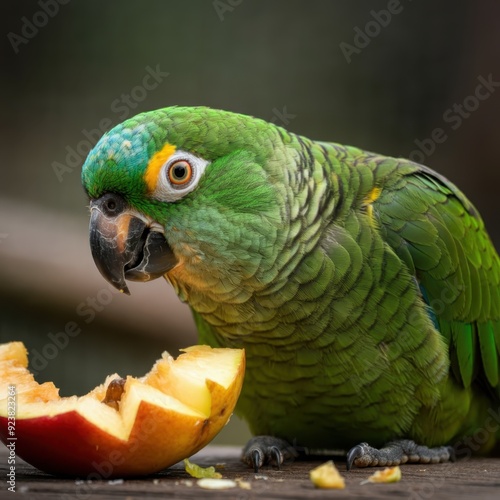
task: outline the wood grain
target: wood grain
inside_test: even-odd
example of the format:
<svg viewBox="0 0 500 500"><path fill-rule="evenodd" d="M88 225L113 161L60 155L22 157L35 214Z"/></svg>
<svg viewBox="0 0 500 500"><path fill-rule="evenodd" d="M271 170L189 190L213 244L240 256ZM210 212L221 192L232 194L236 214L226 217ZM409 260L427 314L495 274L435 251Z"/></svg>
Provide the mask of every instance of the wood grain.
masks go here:
<svg viewBox="0 0 500 500"><path fill-rule="evenodd" d="M500 499L500 458L471 458L452 464L426 465L402 465L402 479L399 483L387 484L359 484L373 473L375 469L356 469L346 473L343 461L335 461L346 482L346 488L342 490L316 490L309 479L309 471L324 460L295 461L277 470L272 467L266 467L256 474L239 461L240 448L233 447L209 446L190 459L196 463L203 466L215 465L225 478L245 481L242 485L227 490L208 490L198 487L196 479L191 478L184 470L182 462L158 474L145 478L117 480L95 480L55 477L41 472L19 459L16 460L16 492L26 498L46 500L55 498L100 500L122 498L130 500L146 498L209 499L294 499L298 500L320 498L402 498L415 500L434 499ZM7 449L2 446L0 453L0 498L15 498L7 489Z"/></svg>

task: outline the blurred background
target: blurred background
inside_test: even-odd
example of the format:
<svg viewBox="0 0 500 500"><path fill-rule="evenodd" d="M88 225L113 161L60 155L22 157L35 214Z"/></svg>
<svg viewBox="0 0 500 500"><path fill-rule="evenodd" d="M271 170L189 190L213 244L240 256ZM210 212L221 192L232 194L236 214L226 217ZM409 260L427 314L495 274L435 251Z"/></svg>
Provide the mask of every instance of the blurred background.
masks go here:
<svg viewBox="0 0 500 500"><path fill-rule="evenodd" d="M130 284L131 298L112 292L94 266L88 245L88 211L79 173L87 152L105 130L138 112L173 105L203 105L240 112L275 121L294 132L314 138L350 144L389 155L409 157L434 168L457 183L481 211L496 247L500 249L500 230L497 220L497 190L500 179L500 66L500 3L485 0L476 2L390 1L205 0L87 1L66 0L5 1L1 3L0 240L0 341L21 340L27 345L37 381L53 380L64 395L87 392L110 373L142 375L165 349L176 355L178 349L197 342L191 314L162 279L148 284ZM217 442L241 444L249 437L245 426L234 417Z"/></svg>

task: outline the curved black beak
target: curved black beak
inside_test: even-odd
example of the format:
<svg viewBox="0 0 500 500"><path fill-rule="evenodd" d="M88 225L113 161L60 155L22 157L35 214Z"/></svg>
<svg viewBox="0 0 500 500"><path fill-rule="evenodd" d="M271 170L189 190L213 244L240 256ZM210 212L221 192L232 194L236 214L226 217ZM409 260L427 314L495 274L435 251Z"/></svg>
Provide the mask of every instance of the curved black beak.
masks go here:
<svg viewBox="0 0 500 500"><path fill-rule="evenodd" d="M90 245L95 264L102 275L108 282L122 292L130 294L125 279L136 281L147 281L158 278L163 275L176 265L177 261L163 234L150 228L146 222L131 211L121 196L109 192L98 199L91 202L90 235Z"/></svg>

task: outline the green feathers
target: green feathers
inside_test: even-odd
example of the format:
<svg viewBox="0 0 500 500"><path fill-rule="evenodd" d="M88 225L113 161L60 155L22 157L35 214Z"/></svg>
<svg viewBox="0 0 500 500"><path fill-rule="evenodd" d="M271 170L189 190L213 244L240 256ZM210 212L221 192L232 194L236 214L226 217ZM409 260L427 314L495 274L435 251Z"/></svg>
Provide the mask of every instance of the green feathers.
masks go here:
<svg viewBox="0 0 500 500"><path fill-rule="evenodd" d="M500 304L498 300L499 280L498 272L499 268L498 257L485 232L482 221L474 208L455 187L438 175L420 167L409 178L404 188L405 193L389 192L381 202L380 213L384 225L391 235L391 243L407 251L404 257L406 262L411 261L410 267L414 268L431 315L449 344L451 364L456 377L467 389L476 378L485 378L491 386L498 387L498 350L494 334L499 331Z"/></svg>
<svg viewBox="0 0 500 500"><path fill-rule="evenodd" d="M497 340L500 336L499 334L498 325L495 333L495 324L491 321L486 322L477 323L477 333L479 341L482 363L487 379L491 386L495 387L498 386L499 381L498 360L498 355L500 351L500 343L497 344Z"/></svg>
<svg viewBox="0 0 500 500"><path fill-rule="evenodd" d="M238 407L255 433L276 435L305 446L349 447L363 440L376 445L397 437L416 438L429 445L443 445L482 425L486 401L499 402L500 304L500 262L476 210L460 191L442 176L410 161L380 156L342 145L312 141L255 118L204 108L173 107L138 115L107 133L90 154L81 172L84 186L92 201L110 192L120 196L130 213L144 221L150 230L162 232L177 264L164 275L193 310L201 341L213 345L245 347L248 361L246 380ZM171 183L170 169L175 159L188 163L189 178L182 184Z"/></svg>

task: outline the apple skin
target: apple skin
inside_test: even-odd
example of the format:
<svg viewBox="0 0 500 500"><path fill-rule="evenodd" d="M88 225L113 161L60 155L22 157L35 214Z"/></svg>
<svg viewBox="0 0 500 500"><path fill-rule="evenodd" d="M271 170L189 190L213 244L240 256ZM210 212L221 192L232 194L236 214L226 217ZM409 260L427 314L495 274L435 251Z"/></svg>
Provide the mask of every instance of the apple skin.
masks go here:
<svg viewBox="0 0 500 500"><path fill-rule="evenodd" d="M210 424L210 418L205 421L142 402L139 407L136 419L129 438L126 442L112 436L88 421L76 411L72 411L51 417L47 416L25 419L16 418L16 454L29 463L42 470L49 473L75 476L92 475L91 479L147 474L159 471L198 451L198 444L203 445L202 433L206 436L206 432L192 432ZM7 419L3 416L0 420L2 431L7 428ZM2 441L7 442L3 432L1 433Z"/></svg>
<svg viewBox="0 0 500 500"><path fill-rule="evenodd" d="M140 401L128 440L119 439L88 420L75 409L50 416L44 415L28 418L22 417L22 404L18 408L15 429L17 455L40 470L57 475L84 477L88 479L102 479L151 474L166 468L195 453L211 441L226 423L235 406L241 390L246 359L242 353L241 361L230 385L226 388L211 380L205 381L211 396L211 410L208 418L197 412L189 414L144 400ZM7 433L7 417L0 415L0 440L9 445Z"/></svg>

